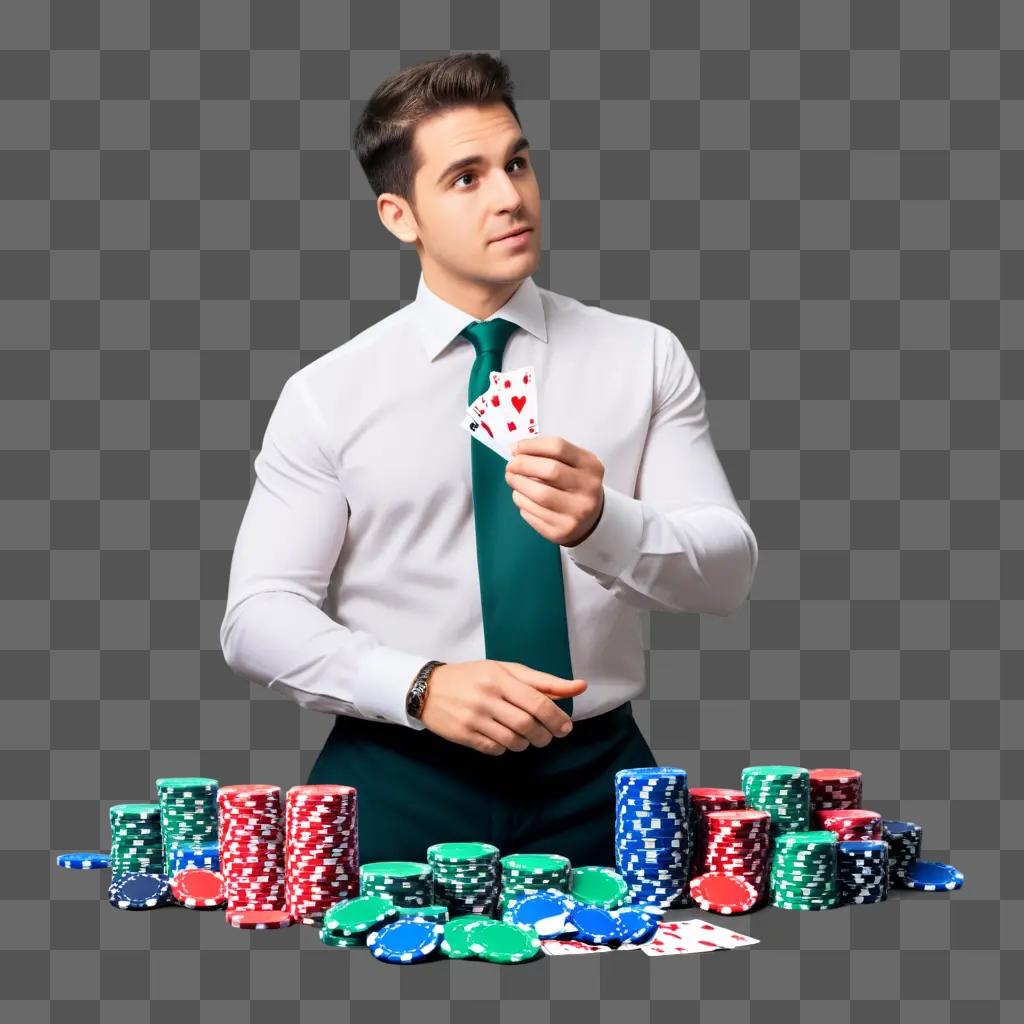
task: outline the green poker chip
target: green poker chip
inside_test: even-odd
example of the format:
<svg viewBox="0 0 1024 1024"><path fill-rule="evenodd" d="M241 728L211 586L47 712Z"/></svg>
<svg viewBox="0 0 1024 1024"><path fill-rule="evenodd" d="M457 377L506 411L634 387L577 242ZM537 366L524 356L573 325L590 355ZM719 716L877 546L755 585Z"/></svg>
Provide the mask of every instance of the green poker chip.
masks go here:
<svg viewBox="0 0 1024 1024"><path fill-rule="evenodd" d="M484 924L493 922L494 919L482 914L468 914L451 918L444 926L444 931L440 947L442 954L448 958L457 959L470 959L476 957L476 953L472 950L472 935L475 929Z"/></svg>
<svg viewBox="0 0 1024 1024"><path fill-rule="evenodd" d="M532 959L541 953L541 942L535 928L513 925L502 921L492 920L478 925L469 934L469 950L482 960L499 964L509 964L523 962Z"/></svg>
<svg viewBox="0 0 1024 1024"><path fill-rule="evenodd" d="M569 892L573 899L580 903L588 904L608 910L615 909L629 901L629 885L620 874L611 868L598 866L576 868L572 872L571 885Z"/></svg>
<svg viewBox="0 0 1024 1024"><path fill-rule="evenodd" d="M399 909L391 900L377 896L358 896L338 902L327 910L323 919L323 926L333 934L348 937L362 935L379 925L396 920L400 917Z"/></svg>

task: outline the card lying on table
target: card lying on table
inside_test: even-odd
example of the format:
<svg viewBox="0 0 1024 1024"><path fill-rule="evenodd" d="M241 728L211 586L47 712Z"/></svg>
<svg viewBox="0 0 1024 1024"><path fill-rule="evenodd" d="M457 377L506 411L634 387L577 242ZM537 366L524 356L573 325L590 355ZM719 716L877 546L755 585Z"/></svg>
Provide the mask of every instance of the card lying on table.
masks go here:
<svg viewBox="0 0 1024 1024"><path fill-rule="evenodd" d="M539 433L539 421L536 385L533 365L528 365L508 372L492 372L488 389L470 404L460 425L474 437L508 461L512 444L519 440Z"/></svg>

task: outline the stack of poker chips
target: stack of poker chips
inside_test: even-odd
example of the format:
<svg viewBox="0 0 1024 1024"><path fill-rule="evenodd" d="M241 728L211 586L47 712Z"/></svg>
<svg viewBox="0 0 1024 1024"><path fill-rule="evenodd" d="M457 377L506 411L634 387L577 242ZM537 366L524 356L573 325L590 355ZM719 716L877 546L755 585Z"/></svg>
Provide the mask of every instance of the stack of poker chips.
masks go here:
<svg viewBox="0 0 1024 1024"><path fill-rule="evenodd" d="M858 808L847 810L816 810L812 816L816 827L835 832L840 842L883 839L882 817L878 812Z"/></svg>
<svg viewBox="0 0 1024 1024"><path fill-rule="evenodd" d="M432 870L433 899L440 905L447 907L453 916L472 914L494 915L501 888L499 848L486 842L447 842L430 845L427 850L427 858Z"/></svg>
<svg viewBox="0 0 1024 1024"><path fill-rule="evenodd" d="M793 831L775 837L769 887L773 906L789 910L815 910L830 909L839 905L837 849L838 839L832 831Z"/></svg>
<svg viewBox="0 0 1024 1024"><path fill-rule="evenodd" d="M751 809L713 811L706 815L708 835L702 873L718 873L746 879L756 891L758 903L766 895L772 844L771 828L772 820L767 811Z"/></svg>
<svg viewBox="0 0 1024 1024"><path fill-rule="evenodd" d="M904 884L906 877L912 870L921 853L923 830L921 826L913 822L882 819L882 836L889 846L889 879L890 887Z"/></svg>
<svg viewBox="0 0 1024 1024"><path fill-rule="evenodd" d="M499 915L504 913L514 898L530 892L551 889L568 892L572 876L572 866L569 858L558 854L514 853L501 857L501 891L498 910Z"/></svg>
<svg viewBox="0 0 1024 1024"><path fill-rule="evenodd" d="M708 829L706 817L708 813L724 810L737 810L745 808L745 797L741 790L712 787L695 787L689 789L690 802L689 831L691 845L689 875L689 880L702 873L705 869Z"/></svg>
<svg viewBox="0 0 1024 1024"><path fill-rule="evenodd" d="M741 784L748 808L767 811L772 817L772 836L778 836L793 832L803 832L809 828L809 774L806 768L784 765L757 765L745 767L741 773Z"/></svg>
<svg viewBox="0 0 1024 1024"><path fill-rule="evenodd" d="M615 775L616 807L616 867L626 881L632 901L674 907L689 905L690 842L689 824L690 810L686 770L675 767L644 767L618 770Z"/></svg>
<svg viewBox="0 0 1024 1024"><path fill-rule="evenodd" d="M203 777L171 777L156 779L155 783L158 803L161 811L161 829L164 847L164 859L169 866L172 862L172 849L176 846L209 844L218 842L217 780Z"/></svg>
<svg viewBox="0 0 1024 1024"><path fill-rule="evenodd" d="M113 878L130 873L163 874L165 866L161 829L161 814L159 805L154 803L116 804L109 809L111 833L110 865Z"/></svg>
<svg viewBox="0 0 1024 1024"><path fill-rule="evenodd" d="M282 832L281 790L279 786L260 784L239 784L220 787L217 798L220 820L219 853L221 872L224 879L228 917L239 912L282 911L285 901L285 859Z"/></svg>
<svg viewBox="0 0 1024 1024"><path fill-rule="evenodd" d="M320 784L295 786L287 791L285 818L287 869L286 899L288 913L299 923L319 925L328 909L338 901L359 895L359 862L357 793L355 788L347 785Z"/></svg>
<svg viewBox="0 0 1024 1024"><path fill-rule="evenodd" d="M365 863L358 868L358 890L360 895L371 896L380 896L390 899L396 906L417 909L429 907L434 904L433 868L430 863L411 861L381 861Z"/></svg>
<svg viewBox="0 0 1024 1024"><path fill-rule="evenodd" d="M841 904L860 904L881 902L887 898L888 888L888 846L883 838L864 841L839 841L837 849L837 870L839 895Z"/></svg>
<svg viewBox="0 0 1024 1024"><path fill-rule="evenodd" d="M169 850L168 872L172 875L180 871L192 868L201 868L219 873L219 843L215 841L210 843L199 844L191 843L174 843L170 845Z"/></svg>
<svg viewBox="0 0 1024 1024"><path fill-rule="evenodd" d="M810 810L847 810L861 807L863 794L862 785L862 773L854 769L823 768L809 770L810 790Z"/></svg>

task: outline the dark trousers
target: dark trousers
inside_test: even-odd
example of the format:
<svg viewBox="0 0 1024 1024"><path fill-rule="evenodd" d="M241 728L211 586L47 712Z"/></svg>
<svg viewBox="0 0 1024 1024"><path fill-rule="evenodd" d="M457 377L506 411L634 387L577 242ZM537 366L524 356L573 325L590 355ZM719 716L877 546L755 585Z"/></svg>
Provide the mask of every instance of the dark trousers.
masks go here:
<svg viewBox="0 0 1024 1024"><path fill-rule="evenodd" d="M615 772L623 768L656 766L657 762L634 719L628 702L609 712L574 723L570 735L553 739L546 747L506 752L496 758L448 741L429 731L349 716L338 716L308 779L309 784L330 783L352 785L358 790L359 863L387 860L427 861L427 847L438 842L485 841L497 846L502 856L516 852L556 853L568 857L573 865L614 865Z"/></svg>

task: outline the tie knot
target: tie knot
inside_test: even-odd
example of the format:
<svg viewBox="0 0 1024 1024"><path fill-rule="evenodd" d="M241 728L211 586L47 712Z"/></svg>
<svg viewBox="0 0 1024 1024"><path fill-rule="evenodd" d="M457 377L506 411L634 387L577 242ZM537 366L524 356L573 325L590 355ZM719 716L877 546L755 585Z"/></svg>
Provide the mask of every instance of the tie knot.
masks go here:
<svg viewBox="0 0 1024 1024"><path fill-rule="evenodd" d="M484 321L473 321L459 333L471 340L478 356L482 353L496 353L500 356L503 352L509 337L517 329L518 325L508 320L499 317Z"/></svg>

